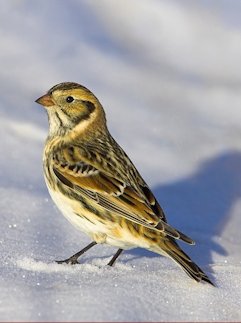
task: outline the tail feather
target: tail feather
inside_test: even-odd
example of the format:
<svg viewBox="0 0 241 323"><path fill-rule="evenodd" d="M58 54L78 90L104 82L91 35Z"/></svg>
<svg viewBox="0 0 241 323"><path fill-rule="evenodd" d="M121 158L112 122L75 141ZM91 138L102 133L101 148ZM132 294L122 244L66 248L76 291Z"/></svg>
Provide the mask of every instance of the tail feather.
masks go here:
<svg viewBox="0 0 241 323"><path fill-rule="evenodd" d="M172 238L177 239L179 239L189 244L194 245L195 243L192 239L178 230L171 226L167 223L161 220L155 228L161 231L164 231L166 235L167 235Z"/></svg>
<svg viewBox="0 0 241 323"><path fill-rule="evenodd" d="M192 278L198 282L202 281L202 280L214 286L214 285L206 274L202 271L200 267L193 262L190 258L178 245L174 240L175 239L169 239L164 242L164 246L162 246L162 248L165 252L167 254L178 264L179 264L186 273Z"/></svg>

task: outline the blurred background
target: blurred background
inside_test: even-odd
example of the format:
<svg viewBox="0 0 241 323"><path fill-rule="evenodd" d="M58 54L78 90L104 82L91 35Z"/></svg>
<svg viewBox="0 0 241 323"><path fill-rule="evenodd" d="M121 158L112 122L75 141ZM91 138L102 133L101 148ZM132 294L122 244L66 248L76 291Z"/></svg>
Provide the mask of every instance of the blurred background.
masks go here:
<svg viewBox="0 0 241 323"><path fill-rule="evenodd" d="M1 181L3 186L40 191L47 195L42 175L41 157L48 126L45 111L33 101L58 82L69 81L78 82L93 91L100 100L106 110L109 127L113 135L124 148L149 184L154 188L162 205L170 212L178 225L182 225L183 217L189 213L190 219L185 221L186 226L193 222L193 214L198 215L203 222L203 213L212 214L214 227L223 226L227 215L240 196L241 134L240 126L241 112L241 1L223 0L202 1L184 0L124 0L120 1L102 0L51 0L47 1L12 0L1 2L0 23L0 40L1 44L0 59L0 112L1 132L0 151ZM205 210L205 205L212 209Z"/></svg>
<svg viewBox="0 0 241 323"><path fill-rule="evenodd" d="M1 3L0 36L1 43L0 60L0 79L1 87L0 108L1 118L11 122L11 131L18 131L19 135L26 135L26 130L33 126L38 134L46 133L47 126L45 113L33 101L55 84L64 81L75 81L89 87L101 101L106 110L110 129L143 171L151 184L173 180L191 173L205 160L231 150L240 150L240 128L241 36L241 2L229 0L196 1L154 0L111 1L81 0L52 0L48 1L10 0ZM10 130L6 122L5 136Z"/></svg>
<svg viewBox="0 0 241 323"><path fill-rule="evenodd" d="M83 84L92 90L101 101L106 110L109 126L114 136L125 148L145 175L148 182L153 185L172 181L192 173L206 160L229 151L241 149L240 135L241 97L240 91L241 73L241 2L229 0L196 1L192 0L131 0L114 1L108 0L52 0L48 1L10 0L1 3L0 36L1 45L0 58L0 82L1 86L0 107L1 119L5 120L2 139L14 131L29 140L31 128L39 139L44 137L47 131L46 117L41 107L35 104L34 100L55 84L64 81L73 81ZM9 152L8 158L12 160L14 152Z"/></svg>
<svg viewBox="0 0 241 323"><path fill-rule="evenodd" d="M205 1L182 0L124 0L120 1L102 0L51 0L47 1L11 0L1 2L0 23L0 40L1 44L0 59L0 111L1 133L0 150L1 182L3 187L22 189L47 194L42 175L41 157L48 126L45 111L33 101L58 82L68 81L77 82L91 89L100 100L106 110L109 127L113 135L124 148L155 192L164 208L171 214L176 225L196 227L198 222L208 230L212 218L213 233L220 231L240 197L241 145L240 119L241 115L241 1L219 0ZM204 221L203 212L209 221ZM193 221L194 214L199 222Z"/></svg>
<svg viewBox="0 0 241 323"><path fill-rule="evenodd" d="M206 162L211 163L216 171L223 157L230 161L215 173L214 186L220 188L224 172L231 172L234 163L240 165L241 139L240 121L241 115L241 2L229 0L196 1L192 0L123 0L119 1L103 0L51 0L47 1L12 0L1 2L0 23L0 85L1 149L4 153L0 159L2 181L12 185L42 187L41 154L48 127L45 111L33 101L57 83L65 81L75 81L91 89L100 100L106 110L109 127L113 135L124 148L140 170L147 182L153 187L160 185L174 183L199 172ZM239 172L235 168L233 176L238 181ZM239 190L239 180L235 187L235 192ZM207 177L212 174L213 170L207 172Z"/></svg>
<svg viewBox="0 0 241 323"><path fill-rule="evenodd" d="M0 18L0 210L1 284L5 288L0 301L4 314L1 319L50 320L54 317L67 320L78 320L80 310L85 321L93 319L90 309L94 301L99 311L99 319L103 321L116 317L121 321L133 320L132 311L125 314L129 308L136 308L135 313L140 313L139 319L160 320L158 308L164 309L162 319L183 320L200 318L204 321L216 318L220 321L240 318L240 304L231 299L229 309L224 316L223 305L230 297L221 293L240 284L240 274L236 269L240 267L241 149L241 1L231 0L67 0L9 0L1 1ZM132 259L139 271L136 276L141 278L145 293L152 303L140 302L134 297L140 294L134 288L132 297L114 297L112 291L112 280L106 280L105 271L101 280L97 274L83 272L89 285L80 291L78 284L85 286L79 275L74 276L71 289L76 286L75 292L82 305L82 309L69 298L69 276L65 276L65 286L60 273L50 275L52 266L44 267L48 275L35 273L43 267L31 262L41 260L46 262L69 256L89 242L88 238L72 228L53 206L44 183L42 171L42 152L48 129L47 117L43 108L34 102L52 86L63 81L74 81L86 86L98 97L105 109L110 130L120 145L124 148L156 195L167 214L169 222L198 242L197 247L188 249L188 253L207 271L213 266L216 278L223 287L219 294L218 307L212 306L207 311L207 294L204 288L199 295L193 313L188 306L182 308L183 317L178 310L182 307L172 300L172 293L168 294L161 305L153 301L153 288L148 286L156 286L157 272L166 263L147 251L134 250L126 253L121 260L128 265L128 259ZM194 305L191 291L182 292L186 287L186 276L179 290L171 273L180 270L167 260L165 274L169 273L169 279L162 281L164 291L170 290L169 282L182 302L184 293L191 298L189 304ZM102 256L104 265L111 252L102 246L94 258ZM105 290L110 291L112 303L104 302ZM150 258L146 263L147 269L141 277L145 257ZM67 312L63 317L59 309L60 304ZM236 284L230 282L231 277L236 277ZM26 269L34 273L28 277ZM97 298L95 284L99 285ZM148 269L151 275L145 280ZM125 283L121 282L123 288L125 296Z"/></svg>

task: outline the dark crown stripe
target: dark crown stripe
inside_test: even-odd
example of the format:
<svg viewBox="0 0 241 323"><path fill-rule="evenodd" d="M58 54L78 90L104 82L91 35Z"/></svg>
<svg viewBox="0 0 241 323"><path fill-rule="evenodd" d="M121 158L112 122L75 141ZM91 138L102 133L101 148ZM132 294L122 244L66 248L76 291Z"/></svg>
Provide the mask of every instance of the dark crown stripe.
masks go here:
<svg viewBox="0 0 241 323"><path fill-rule="evenodd" d="M52 94L54 91L59 90L67 90L80 88L85 90L89 92L90 92L87 88L77 83L71 82L63 82L65 83L60 83L52 87L48 92L48 94Z"/></svg>

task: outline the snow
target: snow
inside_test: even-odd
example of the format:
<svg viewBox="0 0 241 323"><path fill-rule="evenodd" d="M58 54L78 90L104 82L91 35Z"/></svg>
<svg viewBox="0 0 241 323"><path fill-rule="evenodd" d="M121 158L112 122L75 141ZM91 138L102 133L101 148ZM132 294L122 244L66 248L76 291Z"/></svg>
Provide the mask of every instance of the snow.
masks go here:
<svg viewBox="0 0 241 323"><path fill-rule="evenodd" d="M92 0L54 0L49 1L11 0L1 3L0 22L1 62L0 131L0 184L0 250L0 321L241 321L241 254L240 250L241 200L241 93L240 89L241 75L241 2L225 0L199 1L179 0L134 0L130 1ZM166 212L169 223L181 230L196 241L196 246L182 246L213 280L217 287L195 283L171 260L141 249L126 251L112 269L106 266L116 249L108 246L96 246L80 258L80 266L59 265L53 261L72 255L90 242L88 238L70 225L54 206L47 192L42 173L42 152L48 127L45 111L33 101L61 81L76 81L88 87L95 93L105 107L110 130L129 155L152 188Z"/></svg>

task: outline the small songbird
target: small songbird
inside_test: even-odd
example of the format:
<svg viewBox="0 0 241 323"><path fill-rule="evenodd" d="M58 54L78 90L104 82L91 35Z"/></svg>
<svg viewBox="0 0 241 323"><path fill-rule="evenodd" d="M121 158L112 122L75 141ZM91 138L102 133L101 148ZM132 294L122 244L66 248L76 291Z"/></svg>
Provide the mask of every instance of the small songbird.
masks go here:
<svg viewBox="0 0 241 323"><path fill-rule="evenodd" d="M80 230L86 233L93 240L89 245L69 258L58 262L74 264L78 263L77 259L85 252L96 244L105 243L119 249L107 265L112 266L123 250L139 247L147 249L162 255L168 256L180 265L187 274L198 282L205 281L212 284L208 277L182 250L177 243L178 239L192 245L194 241L167 223L165 214L150 189L126 154L109 133L106 123L105 113L101 104L92 92L77 83L67 82L55 85L44 95L35 101L47 109L49 124L49 133L45 146L43 158L44 175L50 195L60 210L68 220Z"/></svg>

